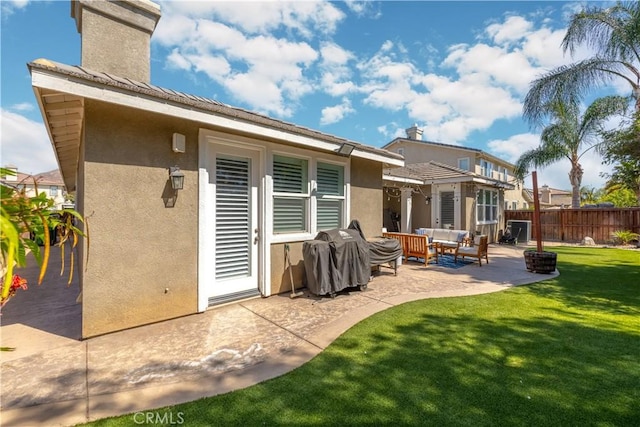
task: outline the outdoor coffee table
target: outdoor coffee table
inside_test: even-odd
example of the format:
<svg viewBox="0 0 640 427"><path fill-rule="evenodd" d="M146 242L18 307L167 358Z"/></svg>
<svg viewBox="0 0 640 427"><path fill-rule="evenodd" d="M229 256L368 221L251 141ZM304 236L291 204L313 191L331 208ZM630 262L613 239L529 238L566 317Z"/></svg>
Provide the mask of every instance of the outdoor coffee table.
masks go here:
<svg viewBox="0 0 640 427"><path fill-rule="evenodd" d="M448 253L452 255L453 255L457 247L457 244L455 245L438 242L436 247L440 247L440 255L444 255Z"/></svg>

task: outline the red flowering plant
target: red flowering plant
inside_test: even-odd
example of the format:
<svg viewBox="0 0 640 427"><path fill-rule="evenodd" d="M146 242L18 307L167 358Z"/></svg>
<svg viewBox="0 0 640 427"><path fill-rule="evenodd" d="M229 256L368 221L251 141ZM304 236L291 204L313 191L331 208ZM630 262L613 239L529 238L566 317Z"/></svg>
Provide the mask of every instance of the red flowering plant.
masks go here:
<svg viewBox="0 0 640 427"><path fill-rule="evenodd" d="M42 283L48 267L51 242L51 233L56 233L58 242L61 247L62 269L60 275L64 274L65 263L64 254L64 245L69 242L72 247L70 259L69 279L68 285L73 279L74 250L80 237L89 237L82 230L76 227L76 221L86 223L79 213L71 209L53 210L53 201L48 198L45 193L37 193L37 183L34 178L35 196L29 196L24 188L20 189L5 185L0 186L1 211L0 220L0 243L2 255L0 262L1 291L0 296L0 310L19 289L27 290L27 281L13 272L17 268L25 267L27 254L32 253L34 258L40 267L38 284ZM0 168L0 174L4 176L16 174L8 169ZM38 245L39 240L43 245L43 249Z"/></svg>

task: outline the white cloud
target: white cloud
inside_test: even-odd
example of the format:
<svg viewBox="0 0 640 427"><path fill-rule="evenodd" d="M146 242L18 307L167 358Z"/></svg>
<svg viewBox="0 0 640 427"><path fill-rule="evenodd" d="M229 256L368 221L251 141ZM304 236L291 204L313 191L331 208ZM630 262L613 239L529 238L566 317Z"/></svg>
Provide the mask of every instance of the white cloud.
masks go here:
<svg viewBox="0 0 640 427"><path fill-rule="evenodd" d="M365 16L372 19L376 19L382 16L379 6L374 2L368 0L366 1L345 0L344 4L346 5L348 9L359 17L363 17Z"/></svg>
<svg viewBox="0 0 640 427"><path fill-rule="evenodd" d="M306 42L295 41L265 33L281 26L303 32L312 29L329 32L335 29L329 22L337 23L342 17L332 13L335 7L313 2L289 3L270 2L248 3L214 2L205 5L195 2L171 2L158 26L154 41L170 49L165 66L173 69L200 72L226 89L234 100L243 103L260 112L285 117L292 116L299 99L314 90L313 79L304 74L319 57L318 52ZM337 93L343 93L349 88L341 88ZM247 15L248 8L256 12ZM332 52L337 55L337 48Z"/></svg>
<svg viewBox="0 0 640 427"><path fill-rule="evenodd" d="M304 37L309 38L319 32L323 34L331 34L335 31L337 26L345 17L342 11L329 2L315 1L284 2L278 1L236 1L232 2L216 1L168 1L162 3L163 15L180 15L188 17L206 17L212 21L225 22L248 33L257 34L264 34L283 28L296 31Z"/></svg>
<svg viewBox="0 0 640 427"><path fill-rule="evenodd" d="M33 111L35 108L33 104L28 102L22 102L24 103L15 104L9 107L12 111L24 112L29 111Z"/></svg>
<svg viewBox="0 0 640 427"><path fill-rule="evenodd" d="M15 165L21 172L34 174L57 169L57 163L47 133L43 124L31 120L19 114L0 109L2 134L1 132L2 165Z"/></svg>
<svg viewBox="0 0 640 427"><path fill-rule="evenodd" d="M521 16L509 16L503 22L489 25L485 30L486 34L490 36L495 43L502 45L515 43L528 36L534 25Z"/></svg>
<svg viewBox="0 0 640 427"><path fill-rule="evenodd" d="M483 44L477 44L473 46L459 45L452 47L442 65L455 68L458 75L463 76L473 73L479 73L487 78L486 84L508 88L520 94L526 93L530 82L537 74L537 70L531 65L530 61L520 49L510 50L505 48Z"/></svg>
<svg viewBox="0 0 640 427"><path fill-rule="evenodd" d="M347 115L356 112L351 106L351 102L346 98L343 99L341 104L329 107L325 107L322 111L320 122L321 125L326 125L335 123L340 121Z"/></svg>
<svg viewBox="0 0 640 427"><path fill-rule="evenodd" d="M405 111L411 120L425 123L424 136L431 140L449 143L459 143L465 141L473 131L486 131L498 120L519 118L522 112L522 100L534 78L545 71L541 66L558 66L560 60L567 64L558 46L564 31L552 31L543 26L537 29L533 22L522 16L507 16L500 22L495 22L487 26L483 37L485 41L474 44L459 44L449 47L447 57L437 66L426 64L431 73L426 73L411 60L402 58L408 57L400 42L385 41L375 55L359 64L363 81L360 85L360 91L365 94L364 104L395 112ZM453 70L453 74L446 71Z"/></svg>
<svg viewBox="0 0 640 427"><path fill-rule="evenodd" d="M30 2L30 0L4 0L0 2L1 4L2 18L5 19L16 11L25 9Z"/></svg>

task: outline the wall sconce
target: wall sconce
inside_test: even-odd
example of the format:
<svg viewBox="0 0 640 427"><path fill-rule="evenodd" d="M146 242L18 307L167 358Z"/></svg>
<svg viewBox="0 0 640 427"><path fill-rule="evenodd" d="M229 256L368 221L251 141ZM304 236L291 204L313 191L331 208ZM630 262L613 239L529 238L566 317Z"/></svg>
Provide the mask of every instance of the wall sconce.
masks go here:
<svg viewBox="0 0 640 427"><path fill-rule="evenodd" d="M342 144L338 150L337 149L337 154L342 156L349 157L354 149L355 149L355 145L348 143L342 143Z"/></svg>
<svg viewBox="0 0 640 427"><path fill-rule="evenodd" d="M430 202L432 198L431 196L426 196L425 199L425 203L427 206Z"/></svg>
<svg viewBox="0 0 640 427"><path fill-rule="evenodd" d="M184 174L177 165L169 168L169 174L171 185L173 190L182 190L184 183Z"/></svg>

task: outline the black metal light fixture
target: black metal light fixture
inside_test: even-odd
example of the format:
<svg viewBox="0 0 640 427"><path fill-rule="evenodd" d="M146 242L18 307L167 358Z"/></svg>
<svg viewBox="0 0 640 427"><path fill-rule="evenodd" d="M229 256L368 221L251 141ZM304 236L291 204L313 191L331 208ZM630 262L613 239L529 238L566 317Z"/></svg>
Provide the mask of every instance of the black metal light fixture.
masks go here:
<svg viewBox="0 0 640 427"><path fill-rule="evenodd" d="M338 150L337 149L337 154L342 156L349 157L355 148L355 145L348 143L342 143L342 144Z"/></svg>
<svg viewBox="0 0 640 427"><path fill-rule="evenodd" d="M182 190L184 185L184 174L177 165L169 168L169 174L171 185L173 190Z"/></svg>

